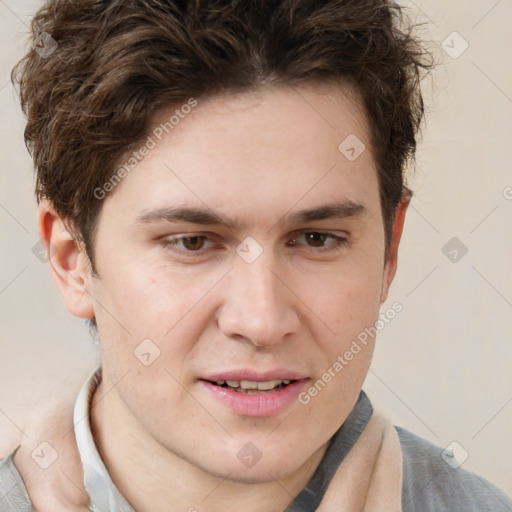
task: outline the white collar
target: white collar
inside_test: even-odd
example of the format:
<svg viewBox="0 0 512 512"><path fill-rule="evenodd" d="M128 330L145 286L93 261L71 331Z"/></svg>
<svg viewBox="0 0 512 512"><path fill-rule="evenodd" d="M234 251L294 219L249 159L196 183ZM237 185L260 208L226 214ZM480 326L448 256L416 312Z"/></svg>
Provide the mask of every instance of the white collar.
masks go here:
<svg viewBox="0 0 512 512"><path fill-rule="evenodd" d="M92 435L90 423L90 410L93 395L101 381L101 368L92 373L83 386L76 400L74 411L74 426L77 445L83 468L85 489L90 498L89 509L93 512L135 512L114 484L98 452Z"/></svg>

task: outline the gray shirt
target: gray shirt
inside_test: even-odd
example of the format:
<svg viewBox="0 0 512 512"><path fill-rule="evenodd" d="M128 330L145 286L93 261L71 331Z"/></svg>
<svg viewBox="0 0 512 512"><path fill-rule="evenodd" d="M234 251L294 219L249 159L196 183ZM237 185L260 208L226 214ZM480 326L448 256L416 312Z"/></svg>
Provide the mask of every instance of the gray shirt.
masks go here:
<svg viewBox="0 0 512 512"><path fill-rule="evenodd" d="M400 427L396 427L401 446L403 459L402 512L512 512L512 501L500 490L485 480L453 463L446 451ZM99 371L92 375L80 393L76 403L74 419L77 443L84 472L84 486L90 497L89 508L95 512L135 512L113 483L94 444L89 421L90 400L101 378ZM361 391L358 401L348 418L331 439L327 450L319 466L306 486L289 505L284 512L315 512L336 470L357 440L372 416L373 408L366 394ZM13 461L14 452L0 461L0 512L30 512L34 510L21 477Z"/></svg>

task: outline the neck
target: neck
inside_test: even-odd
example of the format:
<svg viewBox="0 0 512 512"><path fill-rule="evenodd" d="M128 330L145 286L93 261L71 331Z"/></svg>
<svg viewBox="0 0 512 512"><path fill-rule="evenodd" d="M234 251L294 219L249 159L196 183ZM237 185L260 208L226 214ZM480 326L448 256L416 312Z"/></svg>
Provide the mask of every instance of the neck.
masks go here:
<svg viewBox="0 0 512 512"><path fill-rule="evenodd" d="M262 483L237 482L226 477L220 478L189 462L158 443L138 422L113 391L103 396L102 383L94 395L91 413L91 427L96 446L115 485L135 510L139 512L178 510L194 512L206 509L212 512L227 512L243 510L247 512L257 511L282 512L308 482L325 453L326 445L317 450L305 463L290 474L280 479Z"/></svg>

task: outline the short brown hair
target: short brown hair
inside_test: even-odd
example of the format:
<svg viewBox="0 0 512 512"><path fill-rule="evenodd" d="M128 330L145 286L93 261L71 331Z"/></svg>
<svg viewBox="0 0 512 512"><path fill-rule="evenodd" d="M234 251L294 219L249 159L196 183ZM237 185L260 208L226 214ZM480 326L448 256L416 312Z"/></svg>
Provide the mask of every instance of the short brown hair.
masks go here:
<svg viewBox="0 0 512 512"><path fill-rule="evenodd" d="M265 85L339 81L355 86L363 101L371 132L373 154L377 165L384 226L388 247L396 208L404 189L403 173L408 160L414 156L417 132L423 115L423 105L419 85L421 70L427 68L425 53L409 30L402 29L401 7L384 0L48 0L32 20L32 39L51 36L57 45L51 54L43 56L33 49L14 67L12 79L18 83L22 107L27 117L25 141L33 157L37 175L36 196L50 199L59 215L68 220L85 247L94 270L93 246L95 226L102 203L94 194L113 174L121 156L148 133L151 115L161 107L181 104L191 98L228 91L240 91Z"/></svg>

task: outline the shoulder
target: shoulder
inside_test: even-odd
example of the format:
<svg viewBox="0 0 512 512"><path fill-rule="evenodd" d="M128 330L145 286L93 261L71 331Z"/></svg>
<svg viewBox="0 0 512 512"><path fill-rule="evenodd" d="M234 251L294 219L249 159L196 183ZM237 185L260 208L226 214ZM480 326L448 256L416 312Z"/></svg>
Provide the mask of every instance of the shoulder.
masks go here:
<svg viewBox="0 0 512 512"><path fill-rule="evenodd" d="M0 460L0 512L12 512L16 511L31 512L34 510L30 500L23 480L14 463L14 456L17 450L16 448L11 454Z"/></svg>
<svg viewBox="0 0 512 512"><path fill-rule="evenodd" d="M475 474L457 466L456 461L447 454L443 453L444 449L433 444L400 427L395 427L399 436L403 458L403 481L402 500L403 512L452 512L456 511L473 512L512 512L512 502L506 494L490 483Z"/></svg>

